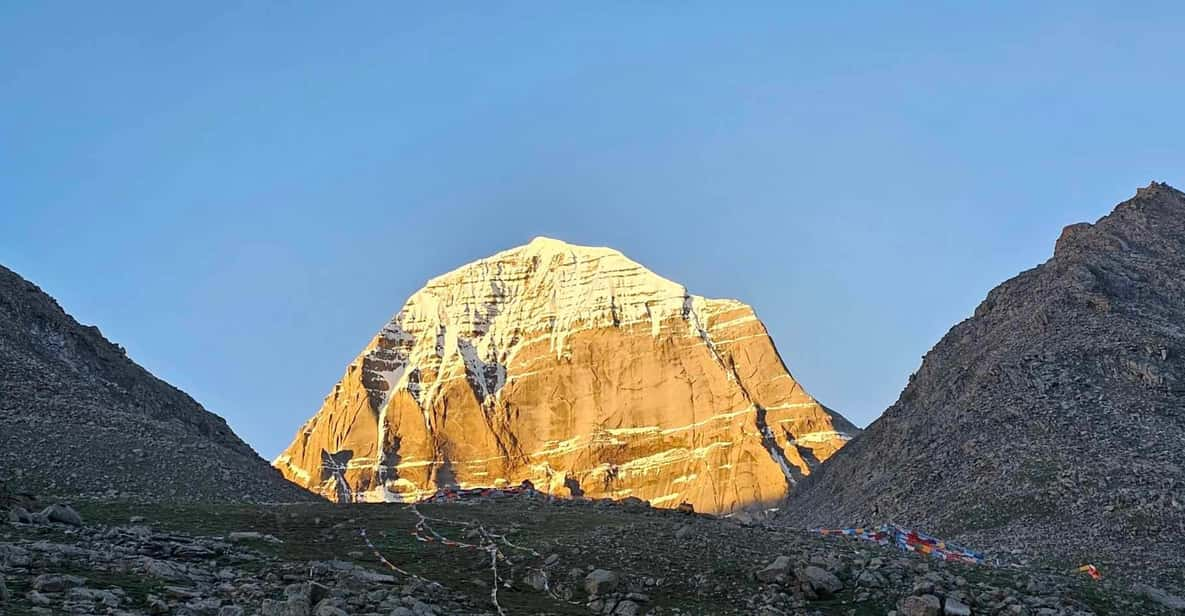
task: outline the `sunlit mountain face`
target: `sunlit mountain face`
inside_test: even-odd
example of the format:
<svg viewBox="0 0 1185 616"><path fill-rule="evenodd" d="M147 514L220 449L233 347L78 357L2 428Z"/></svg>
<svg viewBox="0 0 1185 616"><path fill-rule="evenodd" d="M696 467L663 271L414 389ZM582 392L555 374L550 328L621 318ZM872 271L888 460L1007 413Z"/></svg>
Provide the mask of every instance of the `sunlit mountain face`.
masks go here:
<svg viewBox="0 0 1185 616"><path fill-rule="evenodd" d="M812 398L790 374L752 308L738 301L699 297L611 249L579 246L539 237L528 244L479 260L432 280L412 297L369 343L274 464L291 480L336 500L411 501L443 488L517 485L526 479L539 489L563 496L638 497L668 508L688 503L700 511L726 513L746 506L777 503L858 430Z"/></svg>

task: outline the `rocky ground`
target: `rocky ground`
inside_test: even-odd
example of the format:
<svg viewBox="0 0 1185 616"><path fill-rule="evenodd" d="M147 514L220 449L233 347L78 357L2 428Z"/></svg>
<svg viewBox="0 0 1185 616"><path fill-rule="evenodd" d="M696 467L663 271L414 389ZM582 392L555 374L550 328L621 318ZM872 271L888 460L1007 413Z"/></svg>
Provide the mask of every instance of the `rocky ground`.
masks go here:
<svg viewBox="0 0 1185 616"><path fill-rule="evenodd" d="M902 616L949 614L1069 615L1170 613L1176 597L1108 573L1099 582L1077 572L947 563L855 540L651 508L640 502L550 501L537 495L428 505L168 505L86 500L69 507L9 499L9 524L0 527L0 613L14 614L342 615L422 616L450 614L755 614L894 614ZM444 544L442 538L472 546ZM387 564L367 546L368 539Z"/></svg>

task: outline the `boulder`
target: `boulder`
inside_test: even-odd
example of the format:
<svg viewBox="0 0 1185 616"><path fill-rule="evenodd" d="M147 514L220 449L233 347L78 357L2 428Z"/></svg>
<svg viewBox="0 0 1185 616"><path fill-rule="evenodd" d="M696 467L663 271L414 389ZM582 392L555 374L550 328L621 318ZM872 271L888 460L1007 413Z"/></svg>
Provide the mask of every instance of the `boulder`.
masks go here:
<svg viewBox="0 0 1185 616"><path fill-rule="evenodd" d="M201 616L218 616L222 603L221 599L214 597L203 597L190 600L184 606L189 609L191 613Z"/></svg>
<svg viewBox="0 0 1185 616"><path fill-rule="evenodd" d="M13 506L8 512L8 519L10 523L16 523L29 524L33 522L31 514L24 508L20 506Z"/></svg>
<svg viewBox="0 0 1185 616"><path fill-rule="evenodd" d="M839 591L843 589L843 583L833 574L817 566L808 566L803 571L803 578L810 586L820 598L829 598Z"/></svg>
<svg viewBox="0 0 1185 616"><path fill-rule="evenodd" d="M437 610L431 605L416 599L412 605L412 611L415 616L437 616Z"/></svg>
<svg viewBox="0 0 1185 616"><path fill-rule="evenodd" d="M148 558L146 558L143 565L145 573L153 577L168 581L184 581L190 578L185 571L183 566L166 561Z"/></svg>
<svg viewBox="0 0 1185 616"><path fill-rule="evenodd" d="M289 597L286 603L288 616L310 616L311 612L311 606L308 597L302 595Z"/></svg>
<svg viewBox="0 0 1185 616"><path fill-rule="evenodd" d="M292 596L285 601L269 600L265 600L261 606L260 613L264 616L310 616L311 610L307 598L300 596Z"/></svg>
<svg viewBox="0 0 1185 616"><path fill-rule="evenodd" d="M767 583L785 581L791 573L791 562L789 556L782 555L777 557L774 561L756 573L756 576L759 581Z"/></svg>
<svg viewBox="0 0 1185 616"><path fill-rule="evenodd" d="M39 517L49 522L54 522L74 526L82 526L83 522L82 518L74 509L67 505L57 504L52 504L39 513Z"/></svg>
<svg viewBox="0 0 1185 616"><path fill-rule="evenodd" d="M627 510L636 511L642 511L650 508L650 502L634 496L628 496L620 501L622 506L624 506Z"/></svg>
<svg viewBox="0 0 1185 616"><path fill-rule="evenodd" d="M273 544L281 544L284 542L273 535L260 533L255 531L241 531L229 533L226 538L228 542L237 543L248 541L261 541Z"/></svg>
<svg viewBox="0 0 1185 616"><path fill-rule="evenodd" d="M642 607L637 603L631 600L623 600L618 602L613 612L614 616L637 616L642 613Z"/></svg>
<svg viewBox="0 0 1185 616"><path fill-rule="evenodd" d="M86 579L78 576L69 575L47 574L42 574L35 578L32 585L35 590L43 592L62 592L68 589L81 586L86 583Z"/></svg>
<svg viewBox="0 0 1185 616"><path fill-rule="evenodd" d="M590 596L596 596L615 591L620 582L620 576L615 572L603 569L596 569L585 576L584 587Z"/></svg>
<svg viewBox="0 0 1185 616"><path fill-rule="evenodd" d="M946 616L971 616L971 607L952 596L946 596L943 607L943 614Z"/></svg>
<svg viewBox="0 0 1185 616"><path fill-rule="evenodd" d="M900 616L939 616L942 610L942 606L940 600L936 596L927 594L925 595L915 595L904 598L899 604L898 609Z"/></svg>
<svg viewBox="0 0 1185 616"><path fill-rule="evenodd" d="M734 512L727 517L728 520L740 526L753 526L756 522L756 518L752 513L746 510L740 510Z"/></svg>
<svg viewBox="0 0 1185 616"><path fill-rule="evenodd" d="M1167 608L1179 611L1185 611L1185 598L1171 594L1161 589L1143 584L1136 584L1132 589L1137 593Z"/></svg>
<svg viewBox="0 0 1185 616"><path fill-rule="evenodd" d="M864 571L859 577L857 581L858 585L864 588L870 588L874 589L879 588L883 588L887 586L887 582L886 577L875 571Z"/></svg>
<svg viewBox="0 0 1185 616"><path fill-rule="evenodd" d="M121 601L120 597L110 591L83 587L77 587L69 589L68 596L71 600L99 603L109 607L117 607Z"/></svg>
<svg viewBox="0 0 1185 616"><path fill-rule="evenodd" d="M547 578L543 571L536 569L530 569L521 582L526 586L540 592L547 590L548 584Z"/></svg>
<svg viewBox="0 0 1185 616"><path fill-rule="evenodd" d="M327 604L323 604L318 606L315 612L315 616L348 616L347 612L335 606Z"/></svg>
<svg viewBox="0 0 1185 616"><path fill-rule="evenodd" d="M5 562L10 566L25 567L29 565L31 561L31 554L27 549L14 545L0 543L0 562Z"/></svg>

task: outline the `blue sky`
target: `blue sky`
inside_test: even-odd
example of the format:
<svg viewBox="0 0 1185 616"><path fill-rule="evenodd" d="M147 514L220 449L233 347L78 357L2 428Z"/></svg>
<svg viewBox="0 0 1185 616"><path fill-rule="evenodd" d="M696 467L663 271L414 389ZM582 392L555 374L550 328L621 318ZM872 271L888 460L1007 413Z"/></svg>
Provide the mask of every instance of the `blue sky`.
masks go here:
<svg viewBox="0 0 1185 616"><path fill-rule="evenodd" d="M787 3L469 3L427 12L386 3L133 3L1 2L0 15L0 262L41 285L81 321L96 324L141 363L220 414L267 458L278 454L372 335L428 277L539 235L615 248L699 294L738 298L756 306L792 372L820 399L864 425L894 401L923 354L997 283L1048 258L1062 225L1097 218L1152 179L1185 185L1185 44L1180 3L1123 8L1117 3L914 3L907 8L849 2L842 8L794 7Z"/></svg>

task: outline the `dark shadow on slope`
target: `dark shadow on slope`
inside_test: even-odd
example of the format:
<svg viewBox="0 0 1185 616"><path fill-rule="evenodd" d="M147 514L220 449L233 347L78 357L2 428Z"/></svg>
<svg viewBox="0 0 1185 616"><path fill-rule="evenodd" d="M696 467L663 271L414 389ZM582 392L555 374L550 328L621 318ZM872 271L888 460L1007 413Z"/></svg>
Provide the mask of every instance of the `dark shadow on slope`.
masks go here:
<svg viewBox="0 0 1185 616"><path fill-rule="evenodd" d="M443 455L441 464L434 469L432 480L437 489L448 488L456 488L458 485L453 465L450 458L447 454Z"/></svg>
<svg viewBox="0 0 1185 616"><path fill-rule="evenodd" d="M810 448L803 447L795 444L795 448L803 459L807 464L809 468L813 469L823 462L813 452Z"/></svg>
<svg viewBox="0 0 1185 616"><path fill-rule="evenodd" d="M584 492L580 485L578 480L572 477L567 477L564 482L565 487L570 491L571 497L578 498L584 496Z"/></svg>
<svg viewBox="0 0 1185 616"><path fill-rule="evenodd" d="M349 462L354 455L352 450L342 450L331 453L322 448L321 455L321 468L322 480L332 478L335 483L335 500L340 503L348 503L354 501L354 494L352 489L345 477L345 472Z"/></svg>
<svg viewBox="0 0 1185 616"><path fill-rule="evenodd" d="M756 411L755 417L756 425L762 436L762 444L774 460L782 469L784 473L788 473L785 477L788 489L792 489L797 482L802 480L804 476L797 467L789 463L784 451L778 444L766 420L767 410L759 404L754 404Z"/></svg>

